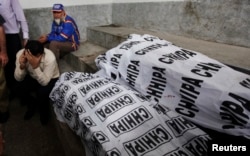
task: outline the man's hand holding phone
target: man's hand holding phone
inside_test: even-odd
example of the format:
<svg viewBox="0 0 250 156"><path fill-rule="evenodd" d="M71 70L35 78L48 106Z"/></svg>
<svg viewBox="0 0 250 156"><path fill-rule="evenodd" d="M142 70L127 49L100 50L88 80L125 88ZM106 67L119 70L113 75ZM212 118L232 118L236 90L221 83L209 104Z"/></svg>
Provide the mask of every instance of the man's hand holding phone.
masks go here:
<svg viewBox="0 0 250 156"><path fill-rule="evenodd" d="M27 61L26 55L26 51L25 49L19 58L20 68L21 69L23 69L21 70L25 69Z"/></svg>
<svg viewBox="0 0 250 156"><path fill-rule="evenodd" d="M33 55L32 54L28 49L25 54L26 57L29 63L32 67L33 69L37 69L35 68L39 67L40 62L42 57L42 55L35 56Z"/></svg>

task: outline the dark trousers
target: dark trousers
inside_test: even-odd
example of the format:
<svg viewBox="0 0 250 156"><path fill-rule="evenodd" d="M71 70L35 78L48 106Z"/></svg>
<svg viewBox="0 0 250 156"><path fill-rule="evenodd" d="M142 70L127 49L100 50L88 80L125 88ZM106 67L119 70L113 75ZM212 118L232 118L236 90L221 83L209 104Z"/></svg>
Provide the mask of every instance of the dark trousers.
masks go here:
<svg viewBox="0 0 250 156"><path fill-rule="evenodd" d="M22 48L22 45L21 40L19 34L6 34L6 44L7 52L9 60L9 61L5 67L5 76L7 84L7 86L12 93L13 91L13 95L14 94L17 81L15 80L14 75L15 67L16 55L18 51Z"/></svg>
<svg viewBox="0 0 250 156"><path fill-rule="evenodd" d="M59 59L68 54L71 52L76 50L72 45L72 43L67 41L67 42L52 41L50 42L46 42L44 45L45 47L49 49L55 54L57 61L58 63L59 61Z"/></svg>
<svg viewBox="0 0 250 156"><path fill-rule="evenodd" d="M42 86L34 79L31 76L27 75L23 81L17 83L17 92L18 90L17 96L20 98L21 104L26 105L27 105L28 112L29 111L35 111L35 110L37 106L41 116L45 116L49 115L49 104L50 100L49 99L49 95L55 84L57 80L57 77L56 79L52 79L46 86Z"/></svg>

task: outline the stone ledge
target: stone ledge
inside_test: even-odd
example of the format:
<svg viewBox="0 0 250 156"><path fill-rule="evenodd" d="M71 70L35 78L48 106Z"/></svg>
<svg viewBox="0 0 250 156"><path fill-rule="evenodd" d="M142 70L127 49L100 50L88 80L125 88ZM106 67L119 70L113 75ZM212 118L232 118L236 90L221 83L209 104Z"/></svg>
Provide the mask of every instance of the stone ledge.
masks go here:
<svg viewBox="0 0 250 156"><path fill-rule="evenodd" d="M80 48L76 51L69 54L63 57L63 60L75 70L73 71L79 71L92 73L97 71L97 69L94 61L97 56L106 52L107 50L106 48L99 46L87 41L83 42L82 41Z"/></svg>
<svg viewBox="0 0 250 156"><path fill-rule="evenodd" d="M247 59L250 58L250 48L243 47L224 44L220 43L212 42L179 36L158 31L147 30L132 28L123 27L121 26L109 25L107 26L89 27L87 33L89 41L104 47L108 49L112 48L116 46L121 42L125 40L128 35L133 33L138 34L148 34L153 35L166 40L178 46L195 51L202 53L206 55L223 63L240 68L243 68L250 71L250 61Z"/></svg>

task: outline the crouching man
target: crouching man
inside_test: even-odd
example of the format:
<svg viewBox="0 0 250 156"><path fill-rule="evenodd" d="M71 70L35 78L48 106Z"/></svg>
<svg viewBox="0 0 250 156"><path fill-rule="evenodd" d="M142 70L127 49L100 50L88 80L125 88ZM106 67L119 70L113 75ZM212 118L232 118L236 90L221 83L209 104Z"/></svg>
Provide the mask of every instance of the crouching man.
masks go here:
<svg viewBox="0 0 250 156"><path fill-rule="evenodd" d="M16 80L18 81L18 90L17 94L20 99L21 105L27 105L27 111L24 116L24 120L29 120L34 114L37 107L40 114L40 120L43 125L47 124L49 120L49 95L57 80L59 76L59 71L57 62L54 53L48 49L44 48L42 43L35 40L31 40L26 44L25 48L19 51L16 56L16 66L14 75Z"/></svg>

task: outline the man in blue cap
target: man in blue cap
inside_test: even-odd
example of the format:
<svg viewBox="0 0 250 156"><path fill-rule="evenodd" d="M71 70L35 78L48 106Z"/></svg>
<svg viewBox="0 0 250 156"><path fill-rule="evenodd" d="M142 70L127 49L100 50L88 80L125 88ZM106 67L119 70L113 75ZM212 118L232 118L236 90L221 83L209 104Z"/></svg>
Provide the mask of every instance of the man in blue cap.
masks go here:
<svg viewBox="0 0 250 156"><path fill-rule="evenodd" d="M48 34L42 35L38 40L42 43L44 43L55 55L58 62L60 58L70 52L77 50L80 44L79 42L80 38L80 34L79 33L78 28L73 18L66 14L64 7L62 4L54 4L52 10L54 20L52 24L52 28L50 33ZM50 44L45 44L48 43Z"/></svg>

